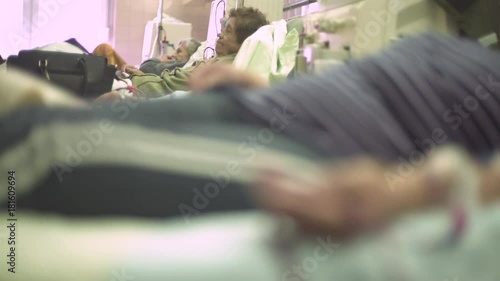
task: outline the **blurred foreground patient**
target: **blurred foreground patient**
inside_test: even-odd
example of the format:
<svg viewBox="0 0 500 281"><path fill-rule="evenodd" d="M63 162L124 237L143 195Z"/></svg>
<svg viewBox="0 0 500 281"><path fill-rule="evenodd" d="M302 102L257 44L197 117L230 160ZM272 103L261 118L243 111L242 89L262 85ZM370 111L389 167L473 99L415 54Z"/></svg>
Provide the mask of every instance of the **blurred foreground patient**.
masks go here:
<svg viewBox="0 0 500 281"><path fill-rule="evenodd" d="M454 222L458 233L461 229L469 201L480 202L498 201L500 183L498 161L494 154L500 143L500 55L471 41L427 34L402 40L375 56L356 60L320 75L299 78L267 89L248 74L228 71L224 76L213 76L197 89L211 88L199 95L177 100L151 100L117 99L96 108L76 110L39 107L18 110L4 115L0 122L2 159L17 159L10 164L37 163L26 192L19 201L22 208L88 216L105 215L157 217L183 216L188 218L209 212L254 208L246 190L250 185L263 207L274 212L290 214L307 232L330 233L344 237L376 228L397 215L449 201L455 211ZM36 133L45 135L44 146L52 148L33 155L23 154L22 149L43 149L35 142L28 142ZM440 154L438 148L453 143L459 148ZM82 147L82 138L93 144L90 154ZM27 144L9 152L10 147L21 142Z"/></svg>

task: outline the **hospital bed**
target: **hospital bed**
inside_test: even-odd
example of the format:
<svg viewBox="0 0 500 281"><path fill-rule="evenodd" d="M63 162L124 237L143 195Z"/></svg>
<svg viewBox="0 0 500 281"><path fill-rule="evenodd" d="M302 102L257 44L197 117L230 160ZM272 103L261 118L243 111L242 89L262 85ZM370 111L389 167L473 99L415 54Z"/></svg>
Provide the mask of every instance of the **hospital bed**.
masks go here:
<svg viewBox="0 0 500 281"><path fill-rule="evenodd" d="M256 32L245 40L234 60L233 64L235 68L251 72L270 82L276 82L283 81L293 73L296 57L296 53L299 47L300 34L303 30L303 22L301 18L297 18L289 21L282 20L274 22L261 28ZM189 68L196 62L206 60L206 50L211 48L208 42L203 42L195 53L191 57L183 68ZM120 81L115 81L113 89L123 88L133 83L128 79L123 79ZM186 96L186 91L176 91L167 98L182 97Z"/></svg>

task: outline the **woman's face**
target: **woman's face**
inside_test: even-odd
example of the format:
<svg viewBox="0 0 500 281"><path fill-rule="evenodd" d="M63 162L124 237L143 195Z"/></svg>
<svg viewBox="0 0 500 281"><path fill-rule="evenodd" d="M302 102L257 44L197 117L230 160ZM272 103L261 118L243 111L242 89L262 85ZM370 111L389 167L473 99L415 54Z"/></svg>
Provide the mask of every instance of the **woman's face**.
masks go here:
<svg viewBox="0 0 500 281"><path fill-rule="evenodd" d="M176 61L181 62L187 62L189 59L190 58L188 52L187 44L184 41L184 43L180 45L177 49L175 54L172 56Z"/></svg>
<svg viewBox="0 0 500 281"><path fill-rule="evenodd" d="M221 33L218 34L218 39L216 45L216 52L218 56L225 56L238 53L239 49L240 49L241 45L238 41L236 30L236 18L231 16L227 21Z"/></svg>

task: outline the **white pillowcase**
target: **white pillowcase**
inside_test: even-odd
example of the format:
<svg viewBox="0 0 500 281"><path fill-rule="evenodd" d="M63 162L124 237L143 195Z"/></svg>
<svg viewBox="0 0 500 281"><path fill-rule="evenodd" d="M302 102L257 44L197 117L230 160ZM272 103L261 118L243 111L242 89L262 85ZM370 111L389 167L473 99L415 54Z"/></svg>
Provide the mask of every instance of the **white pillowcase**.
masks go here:
<svg viewBox="0 0 500 281"><path fill-rule="evenodd" d="M294 29L287 33L287 24L285 20L281 20L262 27L244 41L233 63L236 68L253 72L259 75L268 81L278 80L286 78L293 69L295 65L295 58L299 43L299 39L298 32Z"/></svg>

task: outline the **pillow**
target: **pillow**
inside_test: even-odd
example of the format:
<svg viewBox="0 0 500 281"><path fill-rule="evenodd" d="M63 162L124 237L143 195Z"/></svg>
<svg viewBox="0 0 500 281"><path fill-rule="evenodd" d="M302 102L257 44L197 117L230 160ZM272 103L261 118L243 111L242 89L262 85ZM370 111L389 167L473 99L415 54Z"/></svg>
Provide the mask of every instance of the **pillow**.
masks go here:
<svg viewBox="0 0 500 281"><path fill-rule="evenodd" d="M235 59L233 64L236 68L253 72L259 75L268 81L273 81L285 79L295 66L295 58L299 45L299 35L295 27L289 32L287 32L287 24L284 19L262 27L244 41Z"/></svg>
<svg viewBox="0 0 500 281"><path fill-rule="evenodd" d="M184 66L183 68L187 68L192 67L195 62L204 60L205 49L207 48L207 41L203 41L205 42L201 42L201 44L198 48L196 52L192 55L188 61Z"/></svg>

